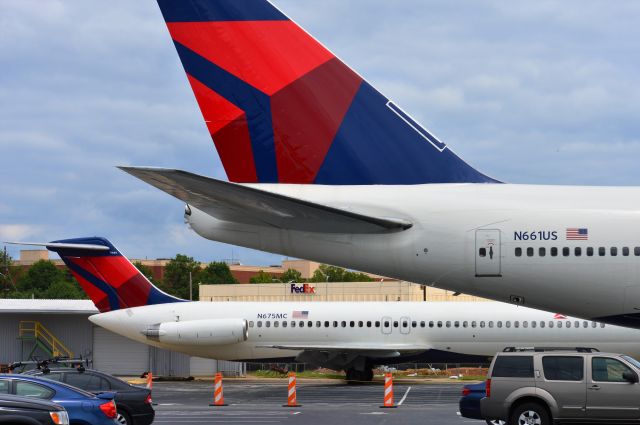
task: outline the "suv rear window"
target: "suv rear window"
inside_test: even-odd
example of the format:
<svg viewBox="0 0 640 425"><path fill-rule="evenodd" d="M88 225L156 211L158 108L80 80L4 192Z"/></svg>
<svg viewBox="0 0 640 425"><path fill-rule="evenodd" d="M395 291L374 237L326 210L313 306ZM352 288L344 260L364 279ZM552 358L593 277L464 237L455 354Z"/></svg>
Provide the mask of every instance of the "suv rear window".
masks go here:
<svg viewBox="0 0 640 425"><path fill-rule="evenodd" d="M584 376L584 360L582 357L570 356L544 356L542 360L544 375L546 380L575 381L582 381Z"/></svg>
<svg viewBox="0 0 640 425"><path fill-rule="evenodd" d="M492 377L503 377L526 378L533 377L533 356L513 356L501 355L496 358L492 373Z"/></svg>

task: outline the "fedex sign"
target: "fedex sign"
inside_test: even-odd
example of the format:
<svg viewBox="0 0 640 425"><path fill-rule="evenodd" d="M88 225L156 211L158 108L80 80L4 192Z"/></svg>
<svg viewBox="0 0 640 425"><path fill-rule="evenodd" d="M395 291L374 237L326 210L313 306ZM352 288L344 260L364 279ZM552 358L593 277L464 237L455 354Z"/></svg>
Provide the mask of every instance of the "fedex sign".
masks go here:
<svg viewBox="0 0 640 425"><path fill-rule="evenodd" d="M315 287L305 283L306 284L299 285L295 284L291 284L290 289L290 293L313 294L315 294Z"/></svg>

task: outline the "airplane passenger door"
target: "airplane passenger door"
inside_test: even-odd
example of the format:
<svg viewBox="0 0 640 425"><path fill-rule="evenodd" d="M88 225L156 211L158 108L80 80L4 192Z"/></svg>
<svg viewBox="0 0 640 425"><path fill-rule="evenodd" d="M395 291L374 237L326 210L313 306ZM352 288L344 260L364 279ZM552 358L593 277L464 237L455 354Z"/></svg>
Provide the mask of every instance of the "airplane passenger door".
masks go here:
<svg viewBox="0 0 640 425"><path fill-rule="evenodd" d="M476 230L475 263L475 271L476 277L501 277L500 230L495 229L485 230Z"/></svg>
<svg viewBox="0 0 640 425"><path fill-rule="evenodd" d="M400 322L400 332L403 334L409 334L411 329L411 323L410 318L405 316L406 317L401 317Z"/></svg>
<svg viewBox="0 0 640 425"><path fill-rule="evenodd" d="M383 334L390 334L392 330L392 321L390 317L382 317L381 322L381 329Z"/></svg>

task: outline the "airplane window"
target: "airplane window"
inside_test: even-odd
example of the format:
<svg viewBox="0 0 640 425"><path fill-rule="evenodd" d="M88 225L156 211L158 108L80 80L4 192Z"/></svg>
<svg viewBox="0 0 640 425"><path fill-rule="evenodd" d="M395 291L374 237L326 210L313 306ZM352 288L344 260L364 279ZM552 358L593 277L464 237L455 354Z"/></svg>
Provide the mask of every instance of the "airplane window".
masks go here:
<svg viewBox="0 0 640 425"><path fill-rule="evenodd" d="M502 322L500 321L497 322L497 327L500 328L502 328Z"/></svg>
<svg viewBox="0 0 640 425"><path fill-rule="evenodd" d="M260 327L258 328L262 327L262 321L258 321L257 323L257 327Z"/></svg>
<svg viewBox="0 0 640 425"><path fill-rule="evenodd" d="M312 321L308 321L307 324L308 327L313 327L313 323Z"/></svg>
<svg viewBox="0 0 640 425"><path fill-rule="evenodd" d="M299 321L299 327L302 328L304 327L304 321Z"/></svg>
<svg viewBox="0 0 640 425"><path fill-rule="evenodd" d="M516 248L515 249L515 255L516 257L520 257L522 254L522 248L518 247Z"/></svg>
<svg viewBox="0 0 640 425"><path fill-rule="evenodd" d="M389 321L385 321L383 326L386 328L390 327L390 323Z"/></svg>
<svg viewBox="0 0 640 425"><path fill-rule="evenodd" d="M510 321L506 321L505 324L506 327L509 328L511 327L511 323Z"/></svg>
<svg viewBox="0 0 640 425"><path fill-rule="evenodd" d="M295 328L296 327L296 323L295 321L291 321L291 328Z"/></svg>
<svg viewBox="0 0 640 425"><path fill-rule="evenodd" d="M253 321L249 321L249 327L252 328L254 327L254 323Z"/></svg>
<svg viewBox="0 0 640 425"><path fill-rule="evenodd" d="M417 323L416 321L412 321L412 328L416 328L417 327Z"/></svg>
<svg viewBox="0 0 640 425"><path fill-rule="evenodd" d="M565 257L570 255L570 249L568 247L564 247L562 251L563 256L565 256Z"/></svg>
<svg viewBox="0 0 640 425"><path fill-rule="evenodd" d="M367 324L366 324L369 329L372 325L372 322L371 321L367 321Z"/></svg>
<svg viewBox="0 0 640 425"><path fill-rule="evenodd" d="M274 327L279 327L279 321L274 321Z"/></svg>
<svg viewBox="0 0 640 425"><path fill-rule="evenodd" d="M353 327L351 328L355 327L355 321L350 321L349 325L351 326L349 327Z"/></svg>
<svg viewBox="0 0 640 425"><path fill-rule="evenodd" d="M634 255L636 256L640 256L640 247L634 247Z"/></svg>
<svg viewBox="0 0 640 425"><path fill-rule="evenodd" d="M522 326L523 324L523 328L527 328L528 327L528 323L527 321L523 321Z"/></svg>
<svg viewBox="0 0 640 425"><path fill-rule="evenodd" d="M451 327L451 323L450 321L446 321L446 327L449 328Z"/></svg>
<svg viewBox="0 0 640 425"><path fill-rule="evenodd" d="M545 323L546 322L542 321L540 323L540 328L544 328L545 327Z"/></svg>
<svg viewBox="0 0 640 425"><path fill-rule="evenodd" d="M288 323L287 321L283 321L282 326L282 327L286 328L288 324Z"/></svg>
<svg viewBox="0 0 640 425"><path fill-rule="evenodd" d="M476 328L476 321L472 321L471 323L471 327L474 328Z"/></svg>
<svg viewBox="0 0 640 425"><path fill-rule="evenodd" d="M402 326L403 328L407 328L409 324L408 323L407 321L402 321Z"/></svg>
<svg viewBox="0 0 640 425"><path fill-rule="evenodd" d="M514 327L517 328L519 328L519 321L515 321L514 323Z"/></svg>
<svg viewBox="0 0 640 425"><path fill-rule="evenodd" d="M593 256L594 252L594 251L593 247L587 247L586 250L586 255L589 256Z"/></svg>
<svg viewBox="0 0 640 425"><path fill-rule="evenodd" d="M342 328L346 327L346 321L341 321L341 327L344 327ZM389 326L388 325L388 322L385 322L385 327Z"/></svg>
<svg viewBox="0 0 640 425"><path fill-rule="evenodd" d="M581 247L575 247L574 252L575 256L581 256L582 252Z"/></svg>
<svg viewBox="0 0 640 425"><path fill-rule="evenodd" d="M595 322L591 322L591 324L592 328L596 328L597 327L597 323Z"/></svg>
<svg viewBox="0 0 640 425"><path fill-rule="evenodd" d="M600 326L601 328L605 328L606 324L605 326L605 323L601 323Z"/></svg>
<svg viewBox="0 0 640 425"><path fill-rule="evenodd" d="M265 325L268 329L271 325L271 322L270 321L266 321L265 324Z"/></svg>
<svg viewBox="0 0 640 425"><path fill-rule="evenodd" d="M534 249L532 247L528 247L527 250L527 255L528 257L532 257L534 254Z"/></svg>
<svg viewBox="0 0 640 425"><path fill-rule="evenodd" d="M532 321L531 323L531 327L534 328L538 327L537 326L537 322L536 321Z"/></svg>
<svg viewBox="0 0 640 425"><path fill-rule="evenodd" d="M629 256L629 248L627 247L623 247L622 250L622 255L625 256Z"/></svg>
<svg viewBox="0 0 640 425"><path fill-rule="evenodd" d="M549 326L547 327L552 328L554 327L554 323L553 321L549 321Z"/></svg>
<svg viewBox="0 0 640 425"><path fill-rule="evenodd" d="M569 321L566 322L566 327L569 328L571 328L571 322Z"/></svg>
<svg viewBox="0 0 640 425"><path fill-rule="evenodd" d="M437 327L440 328L442 328L443 324L442 325L442 321L438 321L437 323Z"/></svg>
<svg viewBox="0 0 640 425"><path fill-rule="evenodd" d="M574 323L574 326L577 328L581 327L580 326L580 322L576 320Z"/></svg>
<svg viewBox="0 0 640 425"><path fill-rule="evenodd" d="M454 327L457 328L460 326L459 321L455 321L454 323Z"/></svg>
<svg viewBox="0 0 640 425"><path fill-rule="evenodd" d="M426 324L425 321L421 321L420 323L420 327L423 328L424 328Z"/></svg>
<svg viewBox="0 0 640 425"><path fill-rule="evenodd" d="M364 326L364 322L363 321L359 321L358 323L358 327L362 327Z"/></svg>
<svg viewBox="0 0 640 425"><path fill-rule="evenodd" d="M464 321L462 325L464 327L462 328L467 328L468 326L468 322L466 321Z"/></svg>
<svg viewBox="0 0 640 425"><path fill-rule="evenodd" d="M334 328L338 327L338 323L337 321L333 321L333 326Z"/></svg>
<svg viewBox="0 0 640 425"><path fill-rule="evenodd" d="M329 321L325 321L324 323L324 327L326 328L330 327L330 323Z"/></svg>
<svg viewBox="0 0 640 425"><path fill-rule="evenodd" d="M399 324L398 321L393 321L393 326L394 328L398 328Z"/></svg>
<svg viewBox="0 0 640 425"><path fill-rule="evenodd" d="M599 256L605 256L606 250L604 247L600 247L599 246L598 251Z"/></svg>
<svg viewBox="0 0 640 425"><path fill-rule="evenodd" d="M479 256L482 257L486 257L486 247L485 249L484 247L479 249Z"/></svg>
<svg viewBox="0 0 640 425"><path fill-rule="evenodd" d="M557 322L557 327L560 328L562 328L562 322L560 321Z"/></svg>
<svg viewBox="0 0 640 425"><path fill-rule="evenodd" d="M539 255L540 257L544 257L546 254L546 248L542 247L540 247L539 250Z"/></svg>
<svg viewBox="0 0 640 425"><path fill-rule="evenodd" d="M375 323L375 327L378 328L380 327L380 321L376 321Z"/></svg>
<svg viewBox="0 0 640 425"><path fill-rule="evenodd" d="M492 322L494 321L489 321L488 323L488 327L491 328L493 328L494 323Z"/></svg>
<svg viewBox="0 0 640 425"><path fill-rule="evenodd" d="M556 247L552 247L550 250L551 256L555 256L554 257L558 255L558 248Z"/></svg>
<svg viewBox="0 0 640 425"><path fill-rule="evenodd" d="M583 328L587 328L588 326L588 321L583 321Z"/></svg>
<svg viewBox="0 0 640 425"><path fill-rule="evenodd" d="M617 248L618 247L611 247L610 250L610 255L613 256L617 256L618 251Z"/></svg>
<svg viewBox="0 0 640 425"><path fill-rule="evenodd" d="M316 321L316 327L321 327L322 325L320 321Z"/></svg>
<svg viewBox="0 0 640 425"><path fill-rule="evenodd" d="M485 323L486 322L482 321L480 323L480 328L484 328L485 327Z"/></svg>
<svg viewBox="0 0 640 425"><path fill-rule="evenodd" d="M434 323L433 321L429 321L429 327L432 328L434 327Z"/></svg>

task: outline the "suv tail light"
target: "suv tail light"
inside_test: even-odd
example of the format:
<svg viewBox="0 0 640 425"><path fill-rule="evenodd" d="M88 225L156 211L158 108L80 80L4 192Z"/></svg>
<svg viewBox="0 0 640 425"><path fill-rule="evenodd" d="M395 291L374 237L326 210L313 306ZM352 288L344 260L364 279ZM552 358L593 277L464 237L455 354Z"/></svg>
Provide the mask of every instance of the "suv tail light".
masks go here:
<svg viewBox="0 0 640 425"><path fill-rule="evenodd" d="M486 382L486 396L487 398L490 397L491 393L491 379L487 379Z"/></svg>
<svg viewBox="0 0 640 425"><path fill-rule="evenodd" d="M115 402L112 400L108 402L100 405L99 407L102 412L109 418L116 418L117 413L116 408Z"/></svg>
<svg viewBox="0 0 640 425"><path fill-rule="evenodd" d="M464 387L462 391L462 396L469 396L467 395L471 394L471 390L468 388Z"/></svg>

